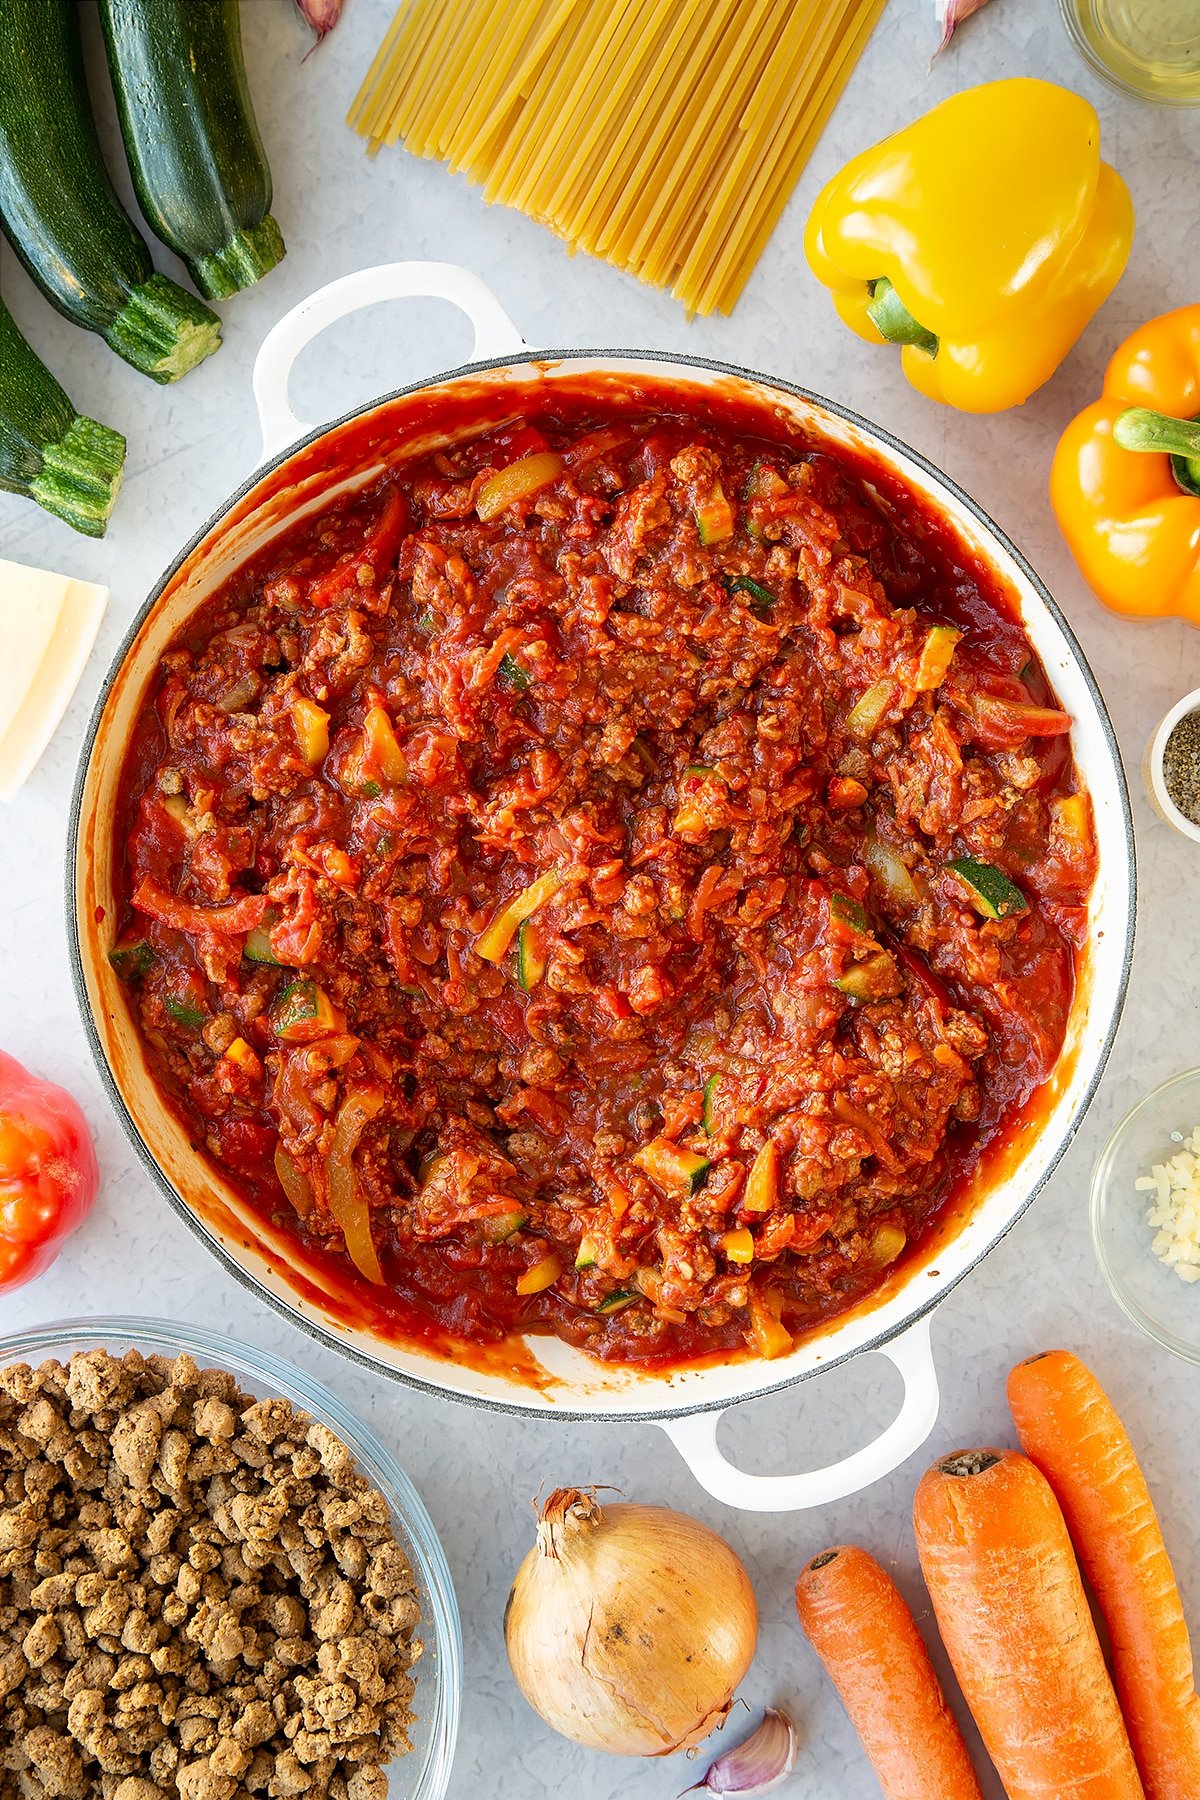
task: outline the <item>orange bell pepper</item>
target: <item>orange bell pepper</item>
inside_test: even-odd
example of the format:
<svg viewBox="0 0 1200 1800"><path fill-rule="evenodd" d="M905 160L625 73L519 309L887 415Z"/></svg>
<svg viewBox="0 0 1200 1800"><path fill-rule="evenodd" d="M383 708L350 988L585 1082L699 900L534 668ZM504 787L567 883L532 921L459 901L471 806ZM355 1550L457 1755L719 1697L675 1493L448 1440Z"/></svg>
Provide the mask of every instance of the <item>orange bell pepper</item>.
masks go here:
<svg viewBox="0 0 1200 1800"><path fill-rule="evenodd" d="M1058 445L1051 472L1050 496L1059 525L1084 577L1098 598L1112 610L1135 617L1178 616L1200 626L1200 422L1200 305L1188 305L1145 324L1119 348L1107 368L1102 397L1071 422Z"/></svg>

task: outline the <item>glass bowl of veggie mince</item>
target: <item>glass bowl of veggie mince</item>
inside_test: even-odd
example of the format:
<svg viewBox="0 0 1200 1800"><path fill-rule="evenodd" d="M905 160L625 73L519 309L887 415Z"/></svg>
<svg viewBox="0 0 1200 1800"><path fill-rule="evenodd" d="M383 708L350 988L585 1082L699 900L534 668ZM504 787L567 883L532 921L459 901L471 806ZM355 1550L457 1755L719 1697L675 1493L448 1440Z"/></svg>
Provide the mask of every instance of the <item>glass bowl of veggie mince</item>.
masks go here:
<svg viewBox="0 0 1200 1800"><path fill-rule="evenodd" d="M1096 1163L1091 1190L1091 1227L1097 1259L1111 1291L1127 1317L1160 1346L1196 1364L1200 1359L1200 1067L1181 1072L1153 1088L1121 1119Z"/></svg>
<svg viewBox="0 0 1200 1800"><path fill-rule="evenodd" d="M130 1350L172 1358L190 1354L200 1369L216 1369L232 1374L241 1390L257 1399L281 1398L334 1433L349 1450L359 1471L387 1503L394 1538L411 1566L421 1617L414 1634L423 1647L414 1669L413 1722L408 1731L412 1749L386 1766L388 1800L442 1800L448 1787L458 1729L462 1686L462 1640L458 1606L450 1573L437 1533L421 1498L387 1446L330 1391L301 1370L265 1351L203 1327L137 1317L103 1317L56 1322L0 1338L0 1369L22 1362L35 1367L51 1359L67 1364L76 1353L104 1350L119 1358Z"/></svg>

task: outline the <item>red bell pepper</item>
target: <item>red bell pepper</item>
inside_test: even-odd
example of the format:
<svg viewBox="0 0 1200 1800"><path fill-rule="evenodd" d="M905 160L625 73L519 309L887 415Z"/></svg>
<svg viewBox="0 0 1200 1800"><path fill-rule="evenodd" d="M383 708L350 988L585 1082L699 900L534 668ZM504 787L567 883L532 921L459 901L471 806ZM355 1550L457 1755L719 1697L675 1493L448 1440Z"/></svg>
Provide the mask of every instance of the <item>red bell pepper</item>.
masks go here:
<svg viewBox="0 0 1200 1800"><path fill-rule="evenodd" d="M99 1189L99 1171L86 1120L74 1099L59 1087L31 1075L13 1058L0 1050L0 1292L11 1290L41 1274L54 1260L67 1236L83 1222L93 1205Z"/></svg>

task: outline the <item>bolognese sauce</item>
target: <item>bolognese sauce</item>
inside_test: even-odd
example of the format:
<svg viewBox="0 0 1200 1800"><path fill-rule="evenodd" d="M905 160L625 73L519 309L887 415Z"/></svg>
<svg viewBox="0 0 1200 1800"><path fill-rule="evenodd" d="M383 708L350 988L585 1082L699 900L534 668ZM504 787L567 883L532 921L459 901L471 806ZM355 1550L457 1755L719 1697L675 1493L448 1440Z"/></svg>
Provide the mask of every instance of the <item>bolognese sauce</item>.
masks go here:
<svg viewBox="0 0 1200 1800"><path fill-rule="evenodd" d="M1071 759L1069 725L997 579L913 497L879 471L733 417L620 408L597 396L488 431L413 463L288 530L205 604L164 659L128 751L121 822L122 931L113 949L158 1083L246 1200L361 1282L398 1327L479 1342L550 1330L599 1357L660 1366L746 1347L768 1357L879 1285L992 1153L1060 1056L1096 864L1090 808Z"/></svg>

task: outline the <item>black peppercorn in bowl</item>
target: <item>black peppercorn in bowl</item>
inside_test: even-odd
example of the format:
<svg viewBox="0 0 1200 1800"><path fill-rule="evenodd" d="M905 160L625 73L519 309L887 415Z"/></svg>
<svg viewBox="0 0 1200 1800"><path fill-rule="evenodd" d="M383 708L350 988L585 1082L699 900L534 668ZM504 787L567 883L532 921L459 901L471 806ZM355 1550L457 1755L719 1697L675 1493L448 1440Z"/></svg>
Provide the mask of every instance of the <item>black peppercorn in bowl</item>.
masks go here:
<svg viewBox="0 0 1200 1800"><path fill-rule="evenodd" d="M1166 713L1150 740L1146 750L1143 767L1144 781L1151 801L1159 815L1180 834L1200 843L1200 687L1185 695Z"/></svg>

